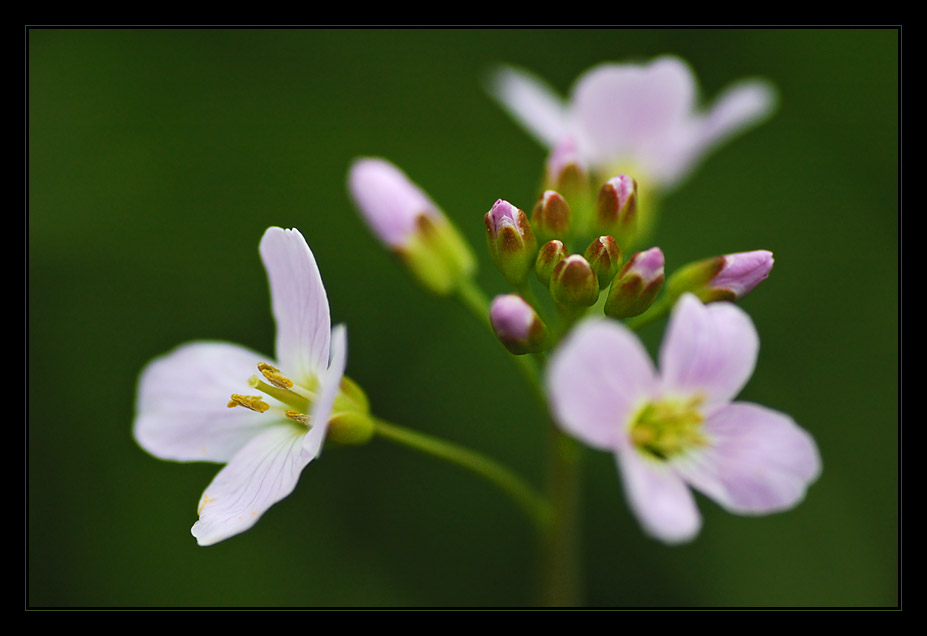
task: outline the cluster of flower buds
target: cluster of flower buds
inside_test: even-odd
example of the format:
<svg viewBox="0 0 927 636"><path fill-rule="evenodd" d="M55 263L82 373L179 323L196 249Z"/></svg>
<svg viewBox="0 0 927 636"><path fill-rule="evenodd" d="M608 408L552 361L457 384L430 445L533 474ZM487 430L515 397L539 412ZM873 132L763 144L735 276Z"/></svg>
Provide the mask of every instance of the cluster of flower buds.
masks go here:
<svg viewBox="0 0 927 636"><path fill-rule="evenodd" d="M491 306L490 322L499 339L514 354L537 353L552 344L537 307L526 301L532 268L565 319L574 320L595 305L607 316L619 320L640 316L652 308L645 321L662 314L683 294L690 291L704 302L739 299L767 277L773 264L772 253L763 250L715 257L683 266L670 277L657 309L656 305L665 281L663 253L659 247L634 252L632 247L646 237L649 227L647 208L642 206L636 179L623 173L609 179L596 191L574 146L566 143L554 150L547 164L545 188L528 215L510 202L499 198L484 216L487 242L493 261L506 280L523 295L501 295ZM398 255L412 274L429 290L444 295L455 293L475 271L475 259L456 229L435 203L396 166L382 159L365 158L353 163L348 184L356 204L376 235ZM569 248L586 245L582 253Z"/></svg>

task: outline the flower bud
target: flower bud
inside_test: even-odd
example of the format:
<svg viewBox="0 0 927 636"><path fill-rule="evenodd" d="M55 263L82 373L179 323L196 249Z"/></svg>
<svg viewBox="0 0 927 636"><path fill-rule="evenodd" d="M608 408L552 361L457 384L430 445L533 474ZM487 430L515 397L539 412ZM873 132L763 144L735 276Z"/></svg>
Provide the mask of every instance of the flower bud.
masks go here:
<svg viewBox="0 0 927 636"><path fill-rule="evenodd" d="M604 309L604 314L616 320L640 315L652 305L664 282L664 257L660 248L656 247L633 255L614 279L608 294Z"/></svg>
<svg viewBox="0 0 927 636"><path fill-rule="evenodd" d="M416 279L428 289L442 295L453 292L461 280L473 274L476 262L469 247L452 224L424 192L408 179L400 169L386 160L374 158L365 158L354 161L349 174L349 191L362 216L378 238L398 255Z"/></svg>
<svg viewBox="0 0 927 636"><path fill-rule="evenodd" d="M530 305L521 297L515 294L499 295L492 302L490 308L490 323L497 336L502 343L512 354L519 355L530 353L537 353L545 349L547 337L547 328Z"/></svg>
<svg viewBox="0 0 927 636"><path fill-rule="evenodd" d="M566 237L569 230L571 211L568 203L559 193L553 190L546 190L537 201L532 213L532 222L541 240Z"/></svg>
<svg viewBox="0 0 927 636"><path fill-rule="evenodd" d="M576 144L569 138L554 147L546 163L546 188L562 193L569 200L586 196L588 189L588 171Z"/></svg>
<svg viewBox="0 0 927 636"><path fill-rule="evenodd" d="M521 210L506 201L499 199L483 218L487 229L487 239L491 255L498 268L512 285L523 285L529 270L534 263L537 252L537 242L526 214Z"/></svg>
<svg viewBox="0 0 927 636"><path fill-rule="evenodd" d="M550 290L553 297L558 303L571 308L587 307L592 305L597 301L599 294L599 288L597 276L587 260L582 256L573 254L567 257L554 268L550 282Z"/></svg>
<svg viewBox="0 0 927 636"><path fill-rule="evenodd" d="M692 292L705 303L722 300L732 301L743 297L768 277L774 262L773 254L765 249L748 252L736 253L708 259L687 265L673 274L668 283L668 290L675 298L686 292Z"/></svg>
<svg viewBox="0 0 927 636"><path fill-rule="evenodd" d="M568 254L563 243L559 240L551 240L543 245L540 249L535 264L535 270L538 278L542 284L549 287L552 274L557 265L568 256Z"/></svg>
<svg viewBox="0 0 927 636"><path fill-rule="evenodd" d="M600 289L607 287L620 269L623 259L621 250L616 240L610 236L601 236L593 241L584 252L584 256L596 274Z"/></svg>
<svg viewBox="0 0 927 636"><path fill-rule="evenodd" d="M600 232L617 236L626 247L633 238L638 224L638 197L636 181L627 175L622 174L608 180L599 191L596 206L595 228Z"/></svg>

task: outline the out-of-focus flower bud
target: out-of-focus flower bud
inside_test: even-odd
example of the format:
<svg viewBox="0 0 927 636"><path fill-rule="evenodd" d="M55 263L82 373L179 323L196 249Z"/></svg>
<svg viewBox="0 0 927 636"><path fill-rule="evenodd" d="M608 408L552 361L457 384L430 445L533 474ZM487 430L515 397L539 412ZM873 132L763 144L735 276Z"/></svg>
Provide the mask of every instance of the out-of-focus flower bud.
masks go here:
<svg viewBox="0 0 927 636"><path fill-rule="evenodd" d="M542 352L546 347L547 337L547 328L530 305L522 298L514 293L495 297L490 306L490 323L497 336L502 343L512 354L519 355Z"/></svg>
<svg viewBox="0 0 927 636"><path fill-rule="evenodd" d="M693 292L704 303L723 300L732 301L743 297L769 276L774 262L773 254L765 249L720 256L689 264L674 273L667 284L668 292L675 298L686 292Z"/></svg>
<svg viewBox="0 0 927 636"><path fill-rule="evenodd" d="M554 268L550 282L550 290L553 297L558 303L570 308L589 307L597 301L599 294L598 278L589 263L583 256L574 254L567 257Z"/></svg>
<svg viewBox="0 0 927 636"><path fill-rule="evenodd" d="M664 257L660 248L656 247L633 255L614 279L608 294L604 309L605 315L617 319L627 318L640 315L650 307L663 285L665 279L664 270Z"/></svg>
<svg viewBox="0 0 927 636"><path fill-rule="evenodd" d="M570 139L566 139L553 148L546 163L546 187L561 193L569 200L579 197L587 196L588 190L588 173L586 165L575 143Z"/></svg>
<svg viewBox="0 0 927 636"><path fill-rule="evenodd" d="M626 249L636 236L639 224L638 211L638 194L636 181L627 175L622 174L608 180L602 187L599 192L596 204L595 228L602 233L616 236Z"/></svg>
<svg viewBox="0 0 927 636"><path fill-rule="evenodd" d="M350 169L348 184L350 193L362 216L378 238L397 254L417 280L431 291L443 295L454 292L461 279L471 276L475 269L476 261L469 247L452 224L428 196L391 162L377 158L362 158L355 161Z"/></svg>
<svg viewBox="0 0 927 636"><path fill-rule="evenodd" d="M566 237L569 231L571 212L569 204L559 193L553 190L547 190L541 196L536 203L532 212L532 222L537 231L541 241Z"/></svg>
<svg viewBox="0 0 927 636"><path fill-rule="evenodd" d="M622 252L616 240L610 236L601 236L593 241L584 252L584 256L596 274L600 289L607 287L618 272L621 267L623 259Z"/></svg>
<svg viewBox="0 0 927 636"><path fill-rule="evenodd" d="M553 240L546 243L540 248L535 265L535 270L538 278L542 284L549 287L552 275L556 266L569 255L565 248L564 244L559 240Z"/></svg>
<svg viewBox="0 0 927 636"><path fill-rule="evenodd" d="M524 283L528 272L534 263L537 252L537 242L526 214L509 202L499 199L483 218L487 229L487 239L491 255L498 268L511 284L518 286Z"/></svg>

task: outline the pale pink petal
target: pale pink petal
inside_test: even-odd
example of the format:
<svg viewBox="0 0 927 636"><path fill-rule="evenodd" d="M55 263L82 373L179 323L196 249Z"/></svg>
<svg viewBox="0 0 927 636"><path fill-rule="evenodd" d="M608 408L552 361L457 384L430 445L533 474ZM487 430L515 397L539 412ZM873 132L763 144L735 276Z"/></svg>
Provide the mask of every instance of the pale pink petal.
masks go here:
<svg viewBox="0 0 927 636"><path fill-rule="evenodd" d="M602 449L617 449L628 444L627 431L630 418L636 409L653 396L656 386L655 372L650 358L637 337L628 329L616 322L604 320L590 320L576 327L554 354L548 366L546 381L547 391L556 421L567 433L594 447Z"/></svg>
<svg viewBox="0 0 927 636"><path fill-rule="evenodd" d="M775 89L767 82L759 80L744 80L730 87L719 96L706 114L700 117L699 136L699 154L703 154L708 150L747 128L761 122L770 116L775 109L777 100Z"/></svg>
<svg viewBox="0 0 927 636"><path fill-rule="evenodd" d="M627 499L636 516L646 532L665 543L679 543L693 539L701 527L701 519L692 494L682 478L674 472L672 468L663 462L646 458L633 448L624 448L616 456Z"/></svg>
<svg viewBox="0 0 927 636"><path fill-rule="evenodd" d="M693 451L676 463L676 467L688 482L732 512L747 514L763 514L792 508L803 499L806 489L819 475L821 466L818 450L812 437L785 414L757 405L746 403L733 403L714 414L703 424L708 446Z"/></svg>
<svg viewBox="0 0 927 636"><path fill-rule="evenodd" d="M319 457L324 442L335 399L338 395L340 384L347 364L347 352L346 329L343 325L337 325L332 332L332 359L329 367L321 378L321 383L310 415L311 429L305 437L303 444L303 449L313 457Z"/></svg>
<svg viewBox="0 0 927 636"><path fill-rule="evenodd" d="M765 120L774 111L776 99L775 91L768 83L757 80L739 82L719 97L707 113L694 113L661 136L654 135L635 157L635 164L643 169L665 189L675 186L691 173L701 159L716 147L742 131Z"/></svg>
<svg viewBox="0 0 927 636"><path fill-rule="evenodd" d="M327 367L331 329L328 299L316 261L303 236L295 229L286 230L272 226L265 233L260 244L260 251L269 279L273 312L276 322L276 354L281 370L299 384L307 384Z"/></svg>
<svg viewBox="0 0 927 636"><path fill-rule="evenodd" d="M261 414L242 408L227 408L231 394L249 394L248 378L256 373L258 362L271 360L241 346L218 342L197 342L182 346L150 362L140 376L134 426L134 438L147 451L158 458L181 461L203 461L226 462L258 432L273 421L272 414Z"/></svg>
<svg viewBox="0 0 927 636"><path fill-rule="evenodd" d="M508 66L502 66L490 77L489 92L525 129L547 147L554 147L567 135L565 106L562 99L542 80L523 70Z"/></svg>
<svg viewBox="0 0 927 636"><path fill-rule="evenodd" d="M732 400L752 375L759 350L759 339L752 321L744 311L731 303L721 302L704 305L693 294L684 294L677 303L673 311L660 352L660 370L664 392L686 395L699 394L705 399L705 409L709 411Z"/></svg>
<svg viewBox="0 0 927 636"><path fill-rule="evenodd" d="M579 142L591 163L602 164L625 158L636 158L639 153L647 153L650 144L660 142L667 133L686 121L693 107L695 96L695 84L691 71L685 63L674 57L660 57L646 65L608 64L597 66L580 77L573 91L571 102Z"/></svg>
<svg viewBox="0 0 927 636"><path fill-rule="evenodd" d="M190 530L201 546L211 545L247 530L275 503L289 495L297 484L301 471L314 457L303 449L302 441L306 433L302 425L277 420L278 424L259 434L240 450L216 476L203 493L198 508L199 519Z"/></svg>

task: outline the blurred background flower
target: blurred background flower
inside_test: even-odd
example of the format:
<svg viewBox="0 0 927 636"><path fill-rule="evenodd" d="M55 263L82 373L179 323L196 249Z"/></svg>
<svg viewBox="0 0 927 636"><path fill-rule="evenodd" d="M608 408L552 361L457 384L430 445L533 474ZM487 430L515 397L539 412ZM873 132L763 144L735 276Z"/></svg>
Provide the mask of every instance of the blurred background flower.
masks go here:
<svg viewBox="0 0 927 636"><path fill-rule="evenodd" d="M78 606L525 605L535 600L536 565L532 529L502 493L466 472L385 442L327 450L294 492L248 533L203 550L189 534L201 493L217 466L157 462L135 445L131 433L138 374L148 360L182 341L209 337L272 351L275 326L266 306L252 302L268 293L256 242L268 226L296 227L304 234L323 272L335 322L351 325L348 373L365 389L377 415L486 452L540 483L543 472L545 416L504 351L472 317L451 302L423 293L362 223L343 185L355 156L383 156L403 167L455 223L480 259L479 281L492 295L511 291L486 251L483 215L499 197L529 207L540 192L547 151L523 133L483 90L484 75L501 62L533 70L564 96L577 76L594 64L675 54L692 66L705 104L737 78L763 76L775 86L780 100L775 116L706 157L693 177L663 201L654 237L665 257L666 272L713 255L761 249L775 253L776 267L764 285L738 303L756 323L762 342L756 373L739 397L787 412L814 436L827 469L799 508L763 519L737 517L703 503L704 529L694 542L671 549L643 535L625 504L608 453L585 453L582 527L585 598L590 605L885 606L899 603L899 32L893 29L625 30L103 30L38 28L27 30L27 278L27 606ZM640 335L653 355L664 324L646 326Z"/></svg>

